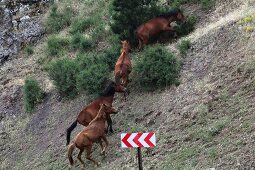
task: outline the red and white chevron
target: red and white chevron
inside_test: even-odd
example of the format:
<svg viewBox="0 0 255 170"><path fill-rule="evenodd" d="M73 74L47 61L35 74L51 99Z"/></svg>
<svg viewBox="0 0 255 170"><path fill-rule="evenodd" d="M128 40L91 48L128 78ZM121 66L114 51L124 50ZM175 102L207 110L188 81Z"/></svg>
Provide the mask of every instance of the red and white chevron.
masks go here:
<svg viewBox="0 0 255 170"><path fill-rule="evenodd" d="M124 148L141 147L152 147L156 146L156 138L155 133L151 132L147 133L138 132L140 133L122 133L121 136L121 146Z"/></svg>

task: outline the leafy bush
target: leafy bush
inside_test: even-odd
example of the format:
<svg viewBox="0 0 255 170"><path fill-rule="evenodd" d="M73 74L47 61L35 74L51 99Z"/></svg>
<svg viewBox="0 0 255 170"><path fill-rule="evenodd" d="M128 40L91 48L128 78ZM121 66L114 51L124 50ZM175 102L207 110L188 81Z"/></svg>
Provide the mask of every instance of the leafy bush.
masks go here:
<svg viewBox="0 0 255 170"><path fill-rule="evenodd" d="M60 31L64 28L70 25L71 23L72 13L72 9L69 7L64 7L66 8L62 11L64 12L59 12L56 4L54 4L51 9L50 15L49 16L46 21L46 28L47 32L51 33L55 33Z"/></svg>
<svg viewBox="0 0 255 170"><path fill-rule="evenodd" d="M120 55L120 53L121 45L119 44L114 46L113 46L109 48L104 51L102 57L104 62L107 63L110 70L114 70L115 65L117 60Z"/></svg>
<svg viewBox="0 0 255 170"><path fill-rule="evenodd" d="M191 47L191 43L190 40L186 39L188 40L183 40L178 44L178 48L180 52L180 53L182 56L187 55L187 50Z"/></svg>
<svg viewBox="0 0 255 170"><path fill-rule="evenodd" d="M94 21L90 18L84 18L86 19L80 18L78 18L74 20L71 26L70 33L72 34L79 33L77 32L81 33L85 31L87 29L92 26L93 22Z"/></svg>
<svg viewBox="0 0 255 170"><path fill-rule="evenodd" d="M26 79L25 82L25 84L23 88L24 98L24 107L26 112L30 112L34 111L36 104L38 104L43 98L43 94L38 82L36 80L32 79Z"/></svg>
<svg viewBox="0 0 255 170"><path fill-rule="evenodd" d="M28 56L29 56L33 54L34 52L32 46L29 45L25 47L24 51L27 57Z"/></svg>
<svg viewBox="0 0 255 170"><path fill-rule="evenodd" d="M182 23L184 24L178 25L176 27L176 31L179 36L183 36L188 34L192 31L194 30L195 25L197 21L197 18L194 16L188 16L186 20L186 22Z"/></svg>
<svg viewBox="0 0 255 170"><path fill-rule="evenodd" d="M134 69L136 70L138 76L138 80L142 86L149 87L149 88L158 87L164 87L168 85L175 84L179 83L178 78L180 70L180 63L178 59L171 53L170 53L165 49L159 45L155 45L155 46L150 48L146 48L143 55L139 59L136 64Z"/></svg>
<svg viewBox="0 0 255 170"><path fill-rule="evenodd" d="M68 47L69 43L69 39L57 37L55 36L50 36L48 39L47 46L47 50L49 55L53 55L56 56L62 54L63 50L67 48L65 47Z"/></svg>
<svg viewBox="0 0 255 170"><path fill-rule="evenodd" d="M145 21L149 20L150 19L161 12L161 8L156 4L160 1L158 0L146 0L142 1L132 0L127 1L125 0L113 0L112 5L110 9L110 12L113 19L113 23L112 21L111 26L112 31L116 34L118 34L121 39L127 39L129 36L129 30L130 26L133 26L134 28L138 26Z"/></svg>
<svg viewBox="0 0 255 170"><path fill-rule="evenodd" d="M79 50L85 51L92 47L93 45L93 41L89 38L82 37L84 36L78 32L72 36L70 44L72 50L76 50L81 49Z"/></svg>
<svg viewBox="0 0 255 170"><path fill-rule="evenodd" d="M83 55L78 57L76 61L79 68L79 73L77 76L77 86L80 92L81 91L85 91L90 94L92 94L102 90L103 86L103 82L107 79L107 77L109 70L106 64L100 59L95 57L90 54L85 54Z"/></svg>
<svg viewBox="0 0 255 170"><path fill-rule="evenodd" d="M74 60L70 60L70 59L65 58L60 60L52 62L48 65L47 70L49 76L53 81L61 96L64 97L69 97L71 98L78 94L78 92L76 86L76 75L78 74L78 70L76 62Z"/></svg>

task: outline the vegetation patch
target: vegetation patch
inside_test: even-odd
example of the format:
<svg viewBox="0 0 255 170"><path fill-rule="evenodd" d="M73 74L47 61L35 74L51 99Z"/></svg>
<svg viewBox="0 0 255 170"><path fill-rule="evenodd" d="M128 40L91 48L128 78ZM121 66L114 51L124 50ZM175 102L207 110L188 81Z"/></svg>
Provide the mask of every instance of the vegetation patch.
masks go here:
<svg viewBox="0 0 255 170"><path fill-rule="evenodd" d="M34 52L33 47L29 45L25 47L24 50L26 56L29 56L33 54Z"/></svg>
<svg viewBox="0 0 255 170"><path fill-rule="evenodd" d="M200 4L202 8L207 10L212 8L214 6L215 0L168 0L168 3L173 7L181 8L179 7L184 4L191 3Z"/></svg>
<svg viewBox="0 0 255 170"><path fill-rule="evenodd" d="M48 38L47 45L47 51L48 55L57 56L63 55L65 50L66 50L66 47L67 49L70 43L70 40L66 38L56 37L58 36L53 35Z"/></svg>
<svg viewBox="0 0 255 170"><path fill-rule="evenodd" d="M186 39L183 40L182 39L180 43L178 43L178 48L181 55L183 56L187 55L187 52L190 47L191 47L191 43L190 40Z"/></svg>
<svg viewBox="0 0 255 170"><path fill-rule="evenodd" d="M41 102L43 98L43 93L40 87L38 82L34 79L30 78L25 80L25 84L23 88L24 98L24 107L26 112L33 112L37 104Z"/></svg>
<svg viewBox="0 0 255 170"><path fill-rule="evenodd" d="M58 10L58 6L55 4L53 5L52 5L50 14L46 21L46 31L49 33L56 33L60 31L71 24L72 15L73 12L71 7L65 7L63 10L63 12L61 12Z"/></svg>
<svg viewBox="0 0 255 170"><path fill-rule="evenodd" d="M149 48L145 49L143 54L138 59L134 69L137 73L138 76L137 81L144 87L152 88L165 87L169 85L175 84L179 84L178 80L180 69L180 62L176 57L174 54L170 53L164 48L158 44L154 46Z"/></svg>
<svg viewBox="0 0 255 170"><path fill-rule="evenodd" d="M197 17L192 15L188 16L187 17L186 22L185 22L181 24L176 26L176 31L179 36L183 36L187 35L194 30L196 22L197 22Z"/></svg>
<svg viewBox="0 0 255 170"><path fill-rule="evenodd" d="M70 47L73 51L74 50L86 51L93 47L93 43L92 39L88 38L90 37L85 37L80 33L79 32L75 33L71 38L70 43Z"/></svg>
<svg viewBox="0 0 255 170"><path fill-rule="evenodd" d="M77 32L82 33L89 28L94 24L94 21L90 18L79 18L81 17L77 18L73 21L71 25L70 32L72 34L79 33Z"/></svg>

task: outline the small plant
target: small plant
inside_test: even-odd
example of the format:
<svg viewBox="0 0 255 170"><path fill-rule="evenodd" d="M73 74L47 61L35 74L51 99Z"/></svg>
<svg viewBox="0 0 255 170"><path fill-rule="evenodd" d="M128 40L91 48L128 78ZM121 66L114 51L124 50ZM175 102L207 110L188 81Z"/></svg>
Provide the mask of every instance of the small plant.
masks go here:
<svg viewBox="0 0 255 170"><path fill-rule="evenodd" d="M201 3L202 8L207 10L211 8L212 8L212 7L214 3L214 1L212 0L200 0L200 5Z"/></svg>
<svg viewBox="0 0 255 170"><path fill-rule="evenodd" d="M55 33L60 31L71 24L72 13L72 9L69 7L65 7L65 8L62 13L58 11L58 6L55 4L53 4L50 14L46 21L46 31L50 33Z"/></svg>
<svg viewBox="0 0 255 170"><path fill-rule="evenodd" d="M25 47L24 51L27 57L28 56L29 56L33 54L34 52L32 46L29 45Z"/></svg>
<svg viewBox="0 0 255 170"><path fill-rule="evenodd" d="M244 29L246 32L253 32L254 30L255 29L251 26L245 26Z"/></svg>
<svg viewBox="0 0 255 170"><path fill-rule="evenodd" d="M85 51L92 47L93 46L93 42L90 38L86 38L82 36L82 33L81 35L78 31L77 33L73 35L70 42L70 46L72 50L76 50L80 49L81 51Z"/></svg>
<svg viewBox="0 0 255 170"><path fill-rule="evenodd" d="M176 26L176 31L179 36L183 36L188 34L192 31L194 30L196 22L197 22L197 17L193 16L188 16L185 23L184 23L180 25Z"/></svg>
<svg viewBox="0 0 255 170"><path fill-rule="evenodd" d="M178 44L178 48L179 50L181 55L183 56L187 55L187 52L190 47L191 47L191 43L190 40L186 39L187 40L183 40Z"/></svg>
<svg viewBox="0 0 255 170"><path fill-rule="evenodd" d="M49 75L49 76L53 81L58 91L62 97L67 97L71 98L78 94L78 92L76 86L76 76L78 73L78 69L76 64L75 61L65 58L64 59L58 60L50 63L47 67L47 69L46 69Z"/></svg>
<svg viewBox="0 0 255 170"><path fill-rule="evenodd" d="M48 55L58 56L59 55L63 53L63 50L65 50L67 46L68 48L69 43L69 39L57 37L55 36L51 36L48 38L47 47Z"/></svg>
<svg viewBox="0 0 255 170"><path fill-rule="evenodd" d="M32 79L26 79L25 82L25 84L23 88L24 96L24 105L25 111L30 113L34 111L36 104L38 104L43 98L43 94L38 82L36 80Z"/></svg>
<svg viewBox="0 0 255 170"><path fill-rule="evenodd" d="M144 50L144 54L139 59L136 64L134 69L135 69L138 75L138 80L140 84L146 87L152 88L153 87L164 87L173 84L177 84L178 82L178 78L180 70L180 63L178 59L171 53L170 53L160 45L156 45L153 47L147 48Z"/></svg>
<svg viewBox="0 0 255 170"><path fill-rule="evenodd" d="M121 48L120 44L116 45L115 45L109 48L104 51L102 57L106 64L107 63L108 65L110 70L114 70L115 64L120 54L120 48Z"/></svg>

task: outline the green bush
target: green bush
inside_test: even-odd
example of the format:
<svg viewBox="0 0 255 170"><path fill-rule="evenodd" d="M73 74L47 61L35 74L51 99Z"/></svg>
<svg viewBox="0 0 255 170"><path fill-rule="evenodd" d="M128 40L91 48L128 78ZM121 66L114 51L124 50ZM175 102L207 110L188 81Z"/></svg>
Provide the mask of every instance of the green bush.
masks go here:
<svg viewBox="0 0 255 170"><path fill-rule="evenodd" d="M161 13L162 8L156 4L160 1L158 0L145 0L141 1L137 0L128 0L130 1L124 0L113 0L110 10L110 11L113 21L111 24L111 28L114 33L120 35L118 36L122 39L127 39L129 36L129 30L130 26L133 26L134 28L138 26L144 22Z"/></svg>
<svg viewBox="0 0 255 170"><path fill-rule="evenodd" d="M79 73L77 76L77 86L80 92L84 91L90 94L93 94L98 92L102 90L104 81L106 80L108 76L109 70L106 64L100 59L90 54L85 54L81 56L79 56L76 60L76 62L79 68Z"/></svg>
<svg viewBox="0 0 255 170"><path fill-rule="evenodd" d="M54 36L50 36L48 39L47 43L47 47L48 55L59 56L57 55L63 54L63 50L64 50L68 47L69 43L69 39L65 38L56 37L55 34Z"/></svg>
<svg viewBox="0 0 255 170"><path fill-rule="evenodd" d="M72 34L79 33L77 32L81 33L85 31L87 29L92 26L93 22L94 21L90 18L84 18L86 19L80 18L78 18L74 20L71 26L70 33Z"/></svg>
<svg viewBox="0 0 255 170"><path fill-rule="evenodd" d="M29 56L33 54L34 52L32 46L29 45L25 47L24 51L27 57L28 56Z"/></svg>
<svg viewBox="0 0 255 170"><path fill-rule="evenodd" d="M171 53L170 53L165 49L159 45L155 45L154 47L146 48L144 52L137 62L137 63L134 68L137 73L138 77L137 80L141 85L145 87L152 88L164 87L172 84L176 84L180 82L178 82L178 78L180 70L180 63L178 59Z"/></svg>
<svg viewBox="0 0 255 170"><path fill-rule="evenodd" d="M187 50L191 47L191 43L190 40L186 39L187 40L183 40L179 43L178 44L178 48L180 52L181 55L183 56L187 55Z"/></svg>
<svg viewBox="0 0 255 170"><path fill-rule="evenodd" d="M62 11L64 12L59 12L56 4L54 4L51 9L50 15L49 16L46 21L46 31L49 33L55 33L60 31L71 24L72 13L73 13L71 8L69 7L64 7L66 8Z"/></svg>
<svg viewBox="0 0 255 170"><path fill-rule="evenodd" d="M186 22L182 23L184 24L178 25L176 27L176 31L179 36L184 36L188 34L192 31L194 30L196 22L197 22L197 17L193 16L188 16L186 20Z"/></svg>
<svg viewBox="0 0 255 170"><path fill-rule="evenodd" d="M43 98L43 94L38 82L36 80L32 79L26 79L25 82L25 84L23 88L24 98L24 105L25 111L30 113L30 112L34 111L36 104L38 104Z"/></svg>
<svg viewBox="0 0 255 170"><path fill-rule="evenodd" d="M50 78L53 80L54 84L58 90L58 91L62 97L67 97L71 98L78 94L78 91L76 87L76 75L78 74L78 70L77 65L75 61L70 59L64 58L65 59L58 60L50 63L46 69L48 73Z"/></svg>
<svg viewBox="0 0 255 170"><path fill-rule="evenodd" d="M110 70L114 70L115 66L117 60L120 55L121 45L119 44L114 46L113 46L107 49L103 52L102 58L105 63L107 63L108 66Z"/></svg>
<svg viewBox="0 0 255 170"><path fill-rule="evenodd" d="M92 39L83 37L84 36L80 33L79 32L75 33L72 37L70 42L70 46L72 50L76 50L81 49L79 50L84 51L88 50L88 49L93 47L93 43Z"/></svg>

